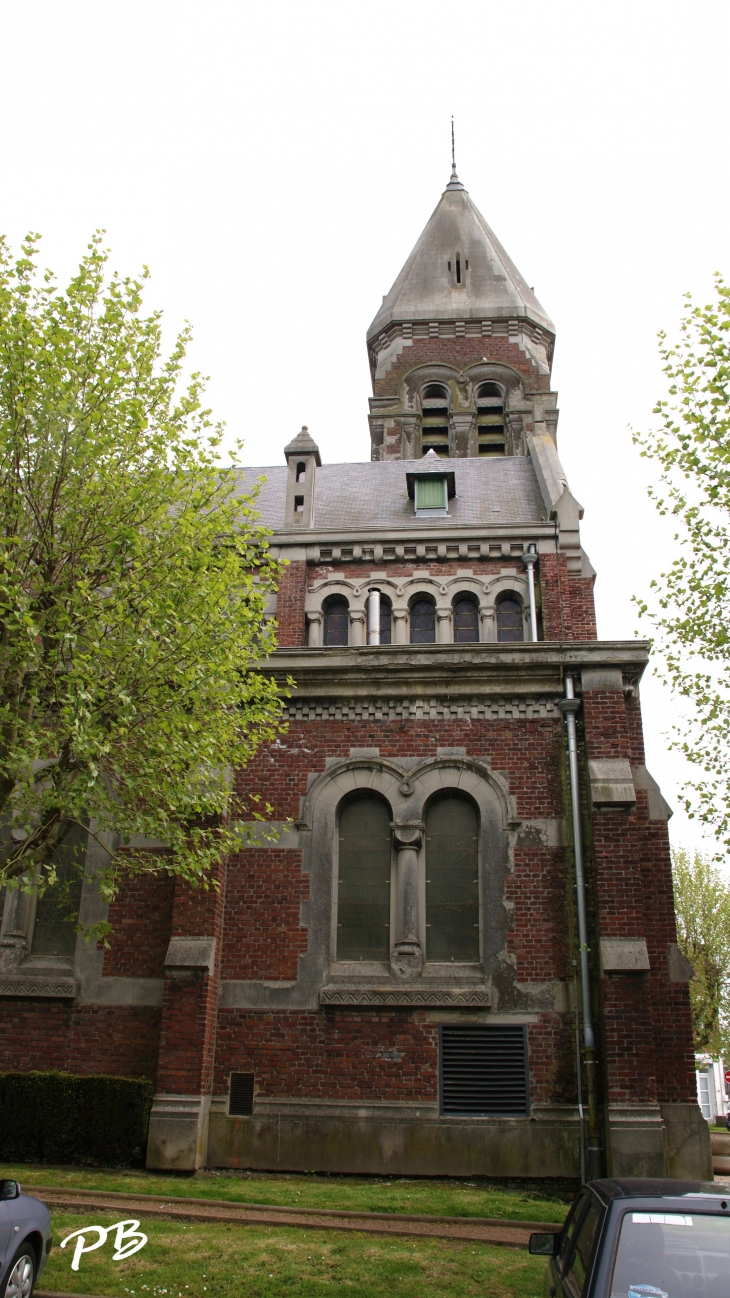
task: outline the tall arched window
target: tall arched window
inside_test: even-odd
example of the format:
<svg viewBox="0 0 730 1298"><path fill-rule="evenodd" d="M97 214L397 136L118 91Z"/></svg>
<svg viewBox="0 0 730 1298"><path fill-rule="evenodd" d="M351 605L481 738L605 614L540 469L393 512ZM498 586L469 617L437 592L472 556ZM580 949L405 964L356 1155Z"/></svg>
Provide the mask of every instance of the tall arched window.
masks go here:
<svg viewBox="0 0 730 1298"><path fill-rule="evenodd" d="M392 608L389 600L381 594L380 601L380 645L390 645L392 642Z"/></svg>
<svg viewBox="0 0 730 1298"><path fill-rule="evenodd" d="M337 959L345 961L388 961L390 952L391 843L390 810L384 801L372 793L362 793L341 807L339 822L338 889L337 918Z"/></svg>
<svg viewBox="0 0 730 1298"><path fill-rule="evenodd" d="M87 841L87 830L81 826L73 826L53 856L58 878L57 886L48 888L37 900L32 940L31 954L35 956L54 956L72 958L75 952L77 938L76 927L81 899L83 879L83 870Z"/></svg>
<svg viewBox="0 0 730 1298"><path fill-rule="evenodd" d="M344 598L339 597L330 601L324 611L324 646L344 646L348 644L349 617L349 610L347 602Z"/></svg>
<svg viewBox="0 0 730 1298"><path fill-rule="evenodd" d="M424 598L420 598L415 600L410 609L410 643L415 644L430 644L435 643L435 606L431 600Z"/></svg>
<svg viewBox="0 0 730 1298"><path fill-rule="evenodd" d="M504 642L513 642L524 641L524 628L522 604L516 595L509 593L499 597L496 605L497 623L497 640Z"/></svg>
<svg viewBox="0 0 730 1298"><path fill-rule="evenodd" d="M450 961L477 962L480 954L479 925L478 832L477 812L472 802L462 795L450 791L430 803L426 817L426 956L429 961Z"/></svg>
<svg viewBox="0 0 730 1298"><path fill-rule="evenodd" d="M467 595L457 596L453 606L454 622L454 643L461 643L475 642L479 640L478 619L478 608L474 599Z"/></svg>

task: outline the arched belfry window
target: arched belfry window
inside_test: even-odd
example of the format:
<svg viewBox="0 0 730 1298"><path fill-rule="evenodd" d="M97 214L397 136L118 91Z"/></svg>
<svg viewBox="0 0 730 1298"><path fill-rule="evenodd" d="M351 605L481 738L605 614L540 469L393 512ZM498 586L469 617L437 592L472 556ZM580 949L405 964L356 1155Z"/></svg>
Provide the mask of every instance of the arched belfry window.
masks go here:
<svg viewBox="0 0 730 1298"><path fill-rule="evenodd" d="M497 634L497 640L504 642L518 642L524 640L524 626L522 605L516 594L508 593L498 598L496 606Z"/></svg>
<svg viewBox="0 0 730 1298"><path fill-rule="evenodd" d="M433 383L426 385L421 394L422 420L422 449L424 454L432 449L443 458L449 458L449 399L448 390L443 384Z"/></svg>
<svg viewBox="0 0 730 1298"><path fill-rule="evenodd" d="M306 464L303 462L297 464L296 471L296 482L299 483L305 481L306 475Z"/></svg>
<svg viewBox="0 0 730 1298"><path fill-rule="evenodd" d="M339 819L337 902L337 959L344 961L388 961L390 953L391 843L390 810L386 803L376 795L365 791L349 801L341 808Z"/></svg>
<svg viewBox="0 0 730 1298"><path fill-rule="evenodd" d="M346 600L341 597L336 597L327 604L324 611L324 634L323 641L324 645L329 647L344 646L348 645L349 617L349 608Z"/></svg>
<svg viewBox="0 0 730 1298"><path fill-rule="evenodd" d="M477 962L480 954L479 915L478 820L476 808L470 799L454 791L448 791L430 803L425 820L426 892L426 957L429 962Z"/></svg>
<svg viewBox="0 0 730 1298"><path fill-rule="evenodd" d="M470 595L460 595L455 599L453 607L454 621L454 643L461 643L475 642L479 640L478 618L478 608L475 600Z"/></svg>
<svg viewBox="0 0 730 1298"><path fill-rule="evenodd" d="M495 382L485 382L480 385L476 392L478 448L479 456L494 454L504 455L506 449L504 418L504 395L501 388Z"/></svg>
<svg viewBox="0 0 730 1298"><path fill-rule="evenodd" d="M435 643L435 604L429 599L421 597L416 599L410 607L410 644L430 644Z"/></svg>

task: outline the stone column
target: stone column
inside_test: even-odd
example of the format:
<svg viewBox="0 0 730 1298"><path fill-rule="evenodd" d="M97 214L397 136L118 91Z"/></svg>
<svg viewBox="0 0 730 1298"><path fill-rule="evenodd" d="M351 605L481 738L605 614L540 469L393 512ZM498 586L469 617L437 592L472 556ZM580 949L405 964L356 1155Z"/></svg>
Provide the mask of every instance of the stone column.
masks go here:
<svg viewBox="0 0 730 1298"><path fill-rule="evenodd" d="M392 614L393 628L393 644L404 644L408 643L408 633L407 614L406 610L402 610L394 609Z"/></svg>
<svg viewBox="0 0 730 1298"><path fill-rule="evenodd" d="M350 620L350 644L353 646L362 646L365 642L365 613L360 610L351 611L349 616Z"/></svg>
<svg viewBox="0 0 730 1298"><path fill-rule="evenodd" d="M321 647L322 639L322 612L316 612L308 615L308 646L315 648Z"/></svg>
<svg viewBox="0 0 730 1298"><path fill-rule="evenodd" d="M410 978L420 975L424 961L418 930L418 852L421 845L423 828L420 821L393 823L394 843L397 851L396 876L396 939L391 958L391 968L394 975L401 978Z"/></svg>
<svg viewBox="0 0 730 1298"><path fill-rule="evenodd" d="M452 457L459 458L468 457L470 452L470 439L476 426L475 416L472 412L456 413L452 412L450 418L450 439L451 445L450 452Z"/></svg>
<svg viewBox="0 0 730 1298"><path fill-rule="evenodd" d="M480 637L483 642L492 642L496 640L495 619L494 607L486 607L480 605L479 612L481 632L480 630Z"/></svg>
<svg viewBox="0 0 730 1298"><path fill-rule="evenodd" d="M30 917L30 909L33 898L19 887L6 893L2 937L0 944L0 974L13 974L28 953Z"/></svg>
<svg viewBox="0 0 730 1298"><path fill-rule="evenodd" d="M436 637L437 643L442 644L452 643L453 638L451 625L452 619L452 614L451 609L443 609L437 608L436 613Z"/></svg>

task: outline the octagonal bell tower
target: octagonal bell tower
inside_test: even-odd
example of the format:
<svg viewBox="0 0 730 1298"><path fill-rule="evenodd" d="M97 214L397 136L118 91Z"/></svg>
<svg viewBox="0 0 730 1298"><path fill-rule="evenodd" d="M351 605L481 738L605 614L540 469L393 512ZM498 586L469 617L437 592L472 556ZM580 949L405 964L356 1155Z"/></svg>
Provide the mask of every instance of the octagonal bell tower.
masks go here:
<svg viewBox="0 0 730 1298"><path fill-rule="evenodd" d="M443 458L526 455L530 433L545 432L556 442L557 394L551 391L550 379L555 333L552 322L453 171L450 180L422 234L370 326L367 339L374 394L370 401L371 459L417 459L432 449Z"/></svg>

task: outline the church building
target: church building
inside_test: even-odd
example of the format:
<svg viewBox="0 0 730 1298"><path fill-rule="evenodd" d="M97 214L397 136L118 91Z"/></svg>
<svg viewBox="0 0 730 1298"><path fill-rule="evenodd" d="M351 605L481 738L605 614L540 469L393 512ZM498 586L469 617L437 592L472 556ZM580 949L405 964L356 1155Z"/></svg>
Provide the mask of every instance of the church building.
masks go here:
<svg viewBox="0 0 730 1298"><path fill-rule="evenodd" d="M597 639L593 594L595 573L581 543L582 507L571 493L557 450L557 393L551 389L554 325L454 173L433 214L366 334L372 379L369 462L327 465L307 427L285 445L281 465L239 471L246 487L264 475L258 506L284 570L274 608L279 648L261 670L295 682L287 704L287 729L237 775L239 791L273 807L271 824L252 827L249 845L218 867L220 890L195 891L164 874L130 880L110 909L111 949L61 936L28 899L14 892L5 903L0 954L3 1069L58 1069L150 1077L155 1085L147 1165L184 1171L201 1167L417 1175L567 1178L590 1174L712 1177L709 1133L697 1105L686 964L676 943L666 804L645 763L639 698L649 644ZM93 886L95 844L88 847L81 923L107 915Z"/></svg>

